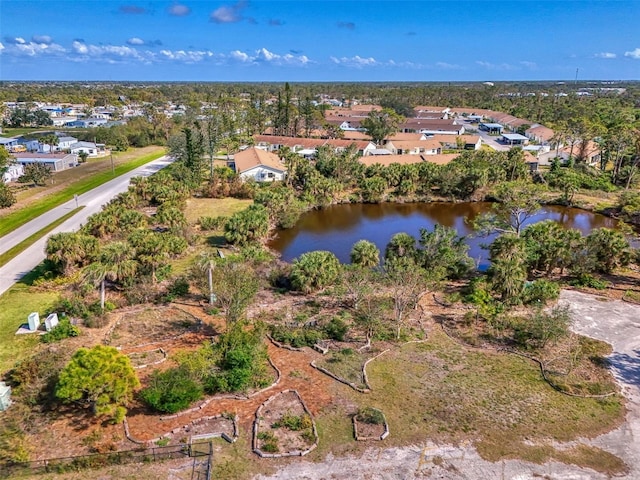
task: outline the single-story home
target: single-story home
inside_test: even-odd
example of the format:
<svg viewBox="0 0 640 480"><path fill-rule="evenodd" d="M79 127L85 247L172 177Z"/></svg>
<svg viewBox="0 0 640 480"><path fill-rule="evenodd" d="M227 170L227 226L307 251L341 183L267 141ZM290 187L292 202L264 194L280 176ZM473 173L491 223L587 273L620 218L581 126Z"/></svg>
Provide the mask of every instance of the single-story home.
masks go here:
<svg viewBox="0 0 640 480"><path fill-rule="evenodd" d="M434 135L427 138L430 140L437 141L442 145L443 149L455 149L476 150L480 150L483 141L479 135L460 135L456 136L446 135Z"/></svg>
<svg viewBox="0 0 640 480"><path fill-rule="evenodd" d="M287 147L296 152L303 150L316 149L323 146L329 146L336 152L341 152L354 145L359 155L364 156L368 155L377 147L370 141L356 141L340 139L318 139L265 135L255 135L254 140L256 146L271 152L279 150L283 147Z"/></svg>
<svg viewBox="0 0 640 480"><path fill-rule="evenodd" d="M277 155L259 148L251 147L234 155L233 163L236 172L242 179L253 179L258 182L269 182L283 180L286 175L286 168Z"/></svg>
<svg viewBox="0 0 640 480"><path fill-rule="evenodd" d="M432 140L410 141L403 141L393 140L386 143L385 148L393 154L401 155L404 154L417 155L421 154L430 155L436 155L442 153L442 147L440 142Z"/></svg>
<svg viewBox="0 0 640 480"><path fill-rule="evenodd" d="M82 119L78 119L74 121L68 123L65 125L69 127L82 128L91 128L104 125L110 121L108 119L91 117L91 118Z"/></svg>
<svg viewBox="0 0 640 480"><path fill-rule="evenodd" d="M89 157L96 157L98 153L98 149L96 144L92 142L88 142L80 141L70 145L69 149L72 154L78 155L83 152L87 153Z"/></svg>
<svg viewBox="0 0 640 480"><path fill-rule="evenodd" d="M449 154L427 155L422 154L416 155L403 154L401 155L392 155L370 156L360 158L359 162L366 166L378 164L386 167L392 164L406 165L423 163L427 162L439 165L443 165L447 164L460 155L458 154Z"/></svg>
<svg viewBox="0 0 640 480"><path fill-rule="evenodd" d="M2 179L5 184L11 182L15 181L24 174L24 165L15 163L17 164L10 164L2 175Z"/></svg>
<svg viewBox="0 0 640 480"><path fill-rule="evenodd" d="M16 153L14 155L16 162L26 166L27 165L33 163L39 163L48 166L52 171L56 172L64 170L78 165L77 156L78 155L61 153L56 154L40 153Z"/></svg>
<svg viewBox="0 0 640 480"><path fill-rule="evenodd" d="M16 146L20 143L19 142L18 138L9 137L0 137L0 145L9 151L12 147Z"/></svg>
<svg viewBox="0 0 640 480"><path fill-rule="evenodd" d="M60 136L59 135L58 140L57 150L65 150L70 149L72 145L78 142L78 139L74 137L68 136Z"/></svg>
<svg viewBox="0 0 640 480"><path fill-rule="evenodd" d="M503 143L511 145L525 145L529 143L529 138L523 135L515 133L503 133L501 139Z"/></svg>

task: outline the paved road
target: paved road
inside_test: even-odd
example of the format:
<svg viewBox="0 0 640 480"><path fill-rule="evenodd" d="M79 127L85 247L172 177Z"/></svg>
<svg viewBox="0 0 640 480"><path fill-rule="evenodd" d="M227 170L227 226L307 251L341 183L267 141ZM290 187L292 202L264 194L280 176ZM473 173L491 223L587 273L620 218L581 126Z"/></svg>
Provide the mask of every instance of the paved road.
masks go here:
<svg viewBox="0 0 640 480"><path fill-rule="evenodd" d="M167 155L160 158L120 176L78 197L78 205L86 207L57 227L48 235L39 240L5 265L0 268L0 296L2 294L39 264L45 257L44 250L48 236L54 233L77 230L85 221L91 215L101 210L102 206L119 193L126 191L129 185L130 179L136 176L149 176L170 164L172 161ZM55 208L8 234L0 238L0 253L4 252L53 222L72 210L76 208L76 200L71 200L56 208Z"/></svg>

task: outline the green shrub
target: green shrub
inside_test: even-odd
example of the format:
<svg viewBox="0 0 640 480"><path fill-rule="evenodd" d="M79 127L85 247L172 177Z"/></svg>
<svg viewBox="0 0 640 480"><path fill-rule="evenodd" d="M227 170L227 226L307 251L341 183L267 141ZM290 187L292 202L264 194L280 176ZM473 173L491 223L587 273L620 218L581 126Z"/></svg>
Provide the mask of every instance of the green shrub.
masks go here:
<svg viewBox="0 0 640 480"><path fill-rule="evenodd" d="M557 283L543 279L539 279L526 285L523 294L523 299L525 304L538 303L546 303L552 300L556 300L560 293L560 288Z"/></svg>
<svg viewBox="0 0 640 480"><path fill-rule="evenodd" d="M580 287L595 288L593 289L603 290L607 288L609 284L609 282L597 278L592 275L586 273L582 273L568 283L573 286Z"/></svg>
<svg viewBox="0 0 640 480"><path fill-rule="evenodd" d="M217 230L223 228L229 217L220 216L214 217L203 216L198 219L198 223L202 230Z"/></svg>
<svg viewBox="0 0 640 480"><path fill-rule="evenodd" d="M171 302L178 298L184 297L188 295L190 286L185 276L180 276L173 280L173 282L169 285L167 289L167 293L165 296L165 302Z"/></svg>
<svg viewBox="0 0 640 480"><path fill-rule="evenodd" d="M159 412L174 413L184 409L188 408L190 404L202 398L203 394L203 387L193 380L185 369L179 368L175 368L161 372L156 371L150 376L149 386L142 390L140 394L141 398L151 407Z"/></svg>
<svg viewBox="0 0 640 480"><path fill-rule="evenodd" d="M384 424L384 416L380 410L370 407L366 407L359 410L356 416L357 421L364 423L378 425Z"/></svg>
<svg viewBox="0 0 640 480"><path fill-rule="evenodd" d="M349 328L347 324L339 317L333 317L329 323L325 326L324 331L328 338L338 341L343 341L346 334Z"/></svg>
<svg viewBox="0 0 640 480"><path fill-rule="evenodd" d="M292 431L299 431L308 429L312 428L312 421L310 415L304 414L299 416L293 415L287 411L278 422L276 422L271 428L284 428L288 429Z"/></svg>
<svg viewBox="0 0 640 480"><path fill-rule="evenodd" d="M311 347L323 338L322 332L309 327L297 328L292 329L282 326L270 325L270 334L275 341L297 348L301 348L305 346Z"/></svg>
<svg viewBox="0 0 640 480"><path fill-rule="evenodd" d="M69 319L64 318L50 331L40 337L41 342L46 343L51 343L70 337L76 337L79 335L80 331L78 327L70 323Z"/></svg>

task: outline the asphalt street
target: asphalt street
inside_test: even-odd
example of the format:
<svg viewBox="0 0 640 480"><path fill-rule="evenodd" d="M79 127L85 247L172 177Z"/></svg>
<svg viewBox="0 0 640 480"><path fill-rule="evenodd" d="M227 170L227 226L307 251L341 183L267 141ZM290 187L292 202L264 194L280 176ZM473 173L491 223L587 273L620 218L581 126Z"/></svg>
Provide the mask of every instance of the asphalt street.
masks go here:
<svg viewBox="0 0 640 480"><path fill-rule="evenodd" d="M84 224L89 216L100 211L102 206L118 194L127 190L131 178L139 176L149 176L170 164L172 160L168 156L164 156L118 177L90 191L78 196L77 203L84 208L14 258L0 269L0 296L45 259L44 249L48 238L51 234L67 231L76 231ZM76 208L76 200L72 199L64 204L49 211L10 233L0 238L0 254L4 252L52 223L70 211Z"/></svg>

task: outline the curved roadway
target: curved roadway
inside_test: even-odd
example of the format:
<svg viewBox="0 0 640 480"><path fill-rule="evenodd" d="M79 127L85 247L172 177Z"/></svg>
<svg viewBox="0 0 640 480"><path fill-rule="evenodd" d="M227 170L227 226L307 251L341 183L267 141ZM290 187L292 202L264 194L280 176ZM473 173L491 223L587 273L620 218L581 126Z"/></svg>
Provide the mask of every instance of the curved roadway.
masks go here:
<svg viewBox="0 0 640 480"><path fill-rule="evenodd" d="M127 190L131 178L139 176L149 176L170 164L173 160L167 156L163 156L116 178L77 197L77 204L85 207L0 268L0 296L45 259L44 249L48 238L51 234L79 229L89 216L100 211L102 206L118 194ZM70 211L76 208L76 200L73 199L51 210L4 236L0 238L0 254L6 251L52 223Z"/></svg>

